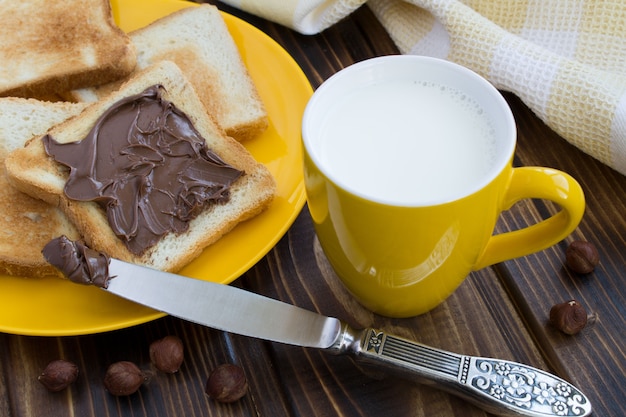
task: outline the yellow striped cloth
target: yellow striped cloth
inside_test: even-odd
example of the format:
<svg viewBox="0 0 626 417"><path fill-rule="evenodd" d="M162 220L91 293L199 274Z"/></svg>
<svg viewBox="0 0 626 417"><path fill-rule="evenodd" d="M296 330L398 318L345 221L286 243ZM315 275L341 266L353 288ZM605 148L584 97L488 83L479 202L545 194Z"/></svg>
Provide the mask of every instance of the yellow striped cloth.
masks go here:
<svg viewBox="0 0 626 417"><path fill-rule="evenodd" d="M434 56L450 60L472 69L492 82L498 89L515 93L551 128L581 150L626 175L626 1L621 0L238 0L223 0L228 4L307 34L319 33L366 3L387 30L402 53Z"/></svg>

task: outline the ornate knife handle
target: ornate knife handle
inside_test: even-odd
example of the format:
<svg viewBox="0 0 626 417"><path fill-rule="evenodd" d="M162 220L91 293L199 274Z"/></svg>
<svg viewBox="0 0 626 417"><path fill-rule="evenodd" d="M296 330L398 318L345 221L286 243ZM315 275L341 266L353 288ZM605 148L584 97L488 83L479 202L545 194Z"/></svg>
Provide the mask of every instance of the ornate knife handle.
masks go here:
<svg viewBox="0 0 626 417"><path fill-rule="evenodd" d="M352 355L357 362L373 365L428 385L433 385L469 401L488 412L505 416L588 416L591 412L591 404L584 394L571 384L547 372L515 362L462 355L437 349L394 336L374 329L356 331L345 325L342 335L330 349L336 353L346 353Z"/></svg>

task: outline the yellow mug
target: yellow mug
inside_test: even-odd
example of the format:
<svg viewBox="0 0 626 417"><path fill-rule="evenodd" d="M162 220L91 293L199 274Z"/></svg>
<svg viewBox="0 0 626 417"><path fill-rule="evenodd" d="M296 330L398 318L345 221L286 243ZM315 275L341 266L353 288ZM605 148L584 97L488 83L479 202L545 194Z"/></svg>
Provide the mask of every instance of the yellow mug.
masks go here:
<svg viewBox="0 0 626 417"><path fill-rule="evenodd" d="M308 204L320 243L330 263L348 290L366 307L376 313L391 317L408 317L425 313L443 302L473 270L542 250L559 242L577 227L583 215L585 204L581 187L571 176L558 170L540 167L512 167L516 139L515 121L506 101L490 83L469 69L444 60L420 56L396 55L370 59L345 68L326 80L315 92L306 107L302 123L305 182ZM519 230L492 236L499 214L520 200L530 198L554 201L562 210L549 218Z"/></svg>

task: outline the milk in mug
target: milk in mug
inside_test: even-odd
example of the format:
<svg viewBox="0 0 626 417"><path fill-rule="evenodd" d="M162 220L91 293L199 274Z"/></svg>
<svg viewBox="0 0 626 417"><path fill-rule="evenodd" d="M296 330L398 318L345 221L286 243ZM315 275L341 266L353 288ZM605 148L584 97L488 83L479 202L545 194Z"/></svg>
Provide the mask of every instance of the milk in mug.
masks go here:
<svg viewBox="0 0 626 417"><path fill-rule="evenodd" d="M467 195L468 190L477 189L493 167L496 153L495 135L491 120L478 103L460 90L439 83L405 80L371 84L345 94L329 107L321 121L316 152L323 168L331 178L353 192L373 200L395 205L418 205L444 202Z"/></svg>
<svg viewBox="0 0 626 417"><path fill-rule="evenodd" d="M390 317L410 317L428 312L444 301L473 271L545 249L561 241L576 229L584 212L584 195L579 184L566 173L546 167L514 167L512 163L516 144L515 119L506 101L494 85L470 70L446 60L416 55L391 55L368 59L343 69L320 85L307 104L302 121L303 166L307 203L318 241L329 263L350 294L371 312ZM528 199L548 200L562 209L550 217L509 232L494 233L501 212L519 201Z"/></svg>

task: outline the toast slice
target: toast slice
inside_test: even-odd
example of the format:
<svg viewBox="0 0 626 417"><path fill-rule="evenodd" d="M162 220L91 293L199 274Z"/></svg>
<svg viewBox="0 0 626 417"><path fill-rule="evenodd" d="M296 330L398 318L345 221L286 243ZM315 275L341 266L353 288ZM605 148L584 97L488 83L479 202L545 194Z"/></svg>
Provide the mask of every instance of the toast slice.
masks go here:
<svg viewBox="0 0 626 417"><path fill-rule="evenodd" d="M128 75L134 68L136 63L135 50L128 36L117 27L113 19L109 0L76 0L66 1L26 0L22 1L0 0L0 29L0 96L40 97L82 87L103 84Z"/></svg>
<svg viewBox="0 0 626 417"><path fill-rule="evenodd" d="M207 4L180 10L162 18L145 27L129 33L131 39L137 50L137 71L163 60L171 60L177 64L194 87L209 113L229 136L241 141L255 137L267 129L268 125L267 113L236 46L220 13L215 6ZM93 102L119 87L122 82L118 81L98 88L87 88L70 92L69 100Z"/></svg>
<svg viewBox="0 0 626 417"><path fill-rule="evenodd" d="M256 215L269 206L275 195L276 184L268 169L256 161L240 143L225 135L207 114L193 87L184 77L180 69L171 61L161 61L134 76L118 90L91 105L78 116L55 127L45 136L34 139L24 148L12 152L6 160L6 169L14 185L22 191L45 200L50 204L60 207L76 226L87 245L112 257L158 269L175 272L199 255L204 248L213 243L239 223ZM159 84L163 99L170 102L189 118L193 126L205 140L208 148L226 163L244 173L230 185L230 198L225 202L203 206L198 215L190 221L185 231L167 233L140 254L132 251L124 240L116 235L108 221L107 214L101 205L92 201L76 201L67 197L64 189L68 176L68 170L46 154L43 142L48 135L60 144L76 144L88 135L101 116L110 114L109 110L130 97L141 94ZM111 141L100 136L97 143L107 147ZM93 160L108 158L108 155L98 154ZM165 211L163 207L151 207L152 210ZM124 154L117 152L111 157L118 158Z"/></svg>
<svg viewBox="0 0 626 417"><path fill-rule="evenodd" d="M64 214L57 208L23 193L10 186L4 171L4 161L8 154L16 149L23 148L27 141L36 136L42 135L53 126L81 112L86 105L77 103L57 102L53 103L36 100L10 97L12 98L0 98L0 161L2 168L0 175L0 201L2 215L0 217L0 273L35 278L56 275L54 268L43 258L41 251L49 240L59 235L79 237L77 230Z"/></svg>

